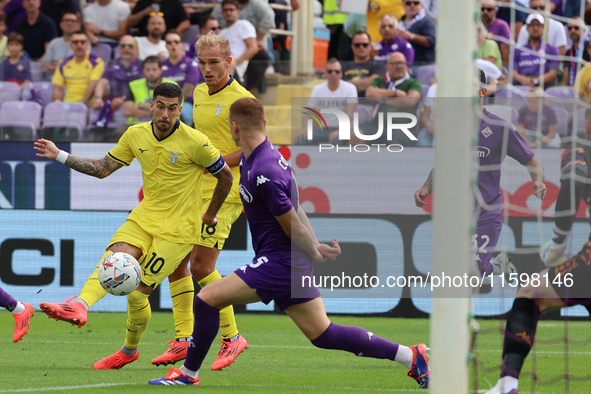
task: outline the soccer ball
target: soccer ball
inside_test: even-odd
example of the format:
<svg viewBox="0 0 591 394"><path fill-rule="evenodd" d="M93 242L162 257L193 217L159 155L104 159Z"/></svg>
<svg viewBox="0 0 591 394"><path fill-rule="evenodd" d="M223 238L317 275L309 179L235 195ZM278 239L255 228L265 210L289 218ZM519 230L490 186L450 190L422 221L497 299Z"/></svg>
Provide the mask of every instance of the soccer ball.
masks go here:
<svg viewBox="0 0 591 394"><path fill-rule="evenodd" d="M134 291L140 283L142 276L142 271L140 265L132 255L121 252L116 252L104 258L99 267L98 276L99 282L104 289L111 294L118 296L127 295Z"/></svg>

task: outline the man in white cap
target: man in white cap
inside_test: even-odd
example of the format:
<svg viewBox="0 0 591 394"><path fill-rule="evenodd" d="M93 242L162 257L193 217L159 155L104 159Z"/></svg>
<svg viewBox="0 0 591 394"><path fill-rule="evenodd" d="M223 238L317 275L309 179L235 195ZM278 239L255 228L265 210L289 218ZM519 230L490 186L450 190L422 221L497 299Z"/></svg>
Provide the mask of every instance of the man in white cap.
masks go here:
<svg viewBox="0 0 591 394"><path fill-rule="evenodd" d="M524 51L516 47L514 58L513 76L514 84L518 84L526 86L541 86L546 87L554 83L557 78L557 72L559 63L558 59L559 51L553 46L544 42L543 37L545 18L539 14L530 14L526 20L526 29L529 35L528 41L524 47Z"/></svg>
<svg viewBox="0 0 591 394"><path fill-rule="evenodd" d="M544 27L545 33L543 37L543 41L557 48L560 55L564 55L567 42L566 32L562 23L549 17L549 10L546 12L546 0L530 0L530 7L531 13L526 21L526 26L533 14L543 18L545 22L541 24L548 25ZM517 42L520 46L525 46L528 41L529 29L520 29Z"/></svg>

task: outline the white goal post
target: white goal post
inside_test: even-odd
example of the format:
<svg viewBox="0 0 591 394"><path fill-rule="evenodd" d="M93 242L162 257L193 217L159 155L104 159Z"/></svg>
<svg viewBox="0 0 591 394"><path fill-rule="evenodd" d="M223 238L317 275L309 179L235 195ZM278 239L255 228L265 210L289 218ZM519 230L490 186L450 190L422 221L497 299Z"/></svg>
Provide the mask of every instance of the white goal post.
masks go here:
<svg viewBox="0 0 591 394"><path fill-rule="evenodd" d="M433 256L432 275L440 275L444 270L446 275L463 275L470 271L470 228L472 221L473 196L470 185L472 174L472 138L476 115L472 99L476 94L474 59L474 52L476 44L475 0L454 0L439 8L436 52L438 81L437 96L447 98L438 100L436 123L437 139L435 150L433 236ZM469 314L470 292L465 288L465 298L449 297L451 289L437 288L433 294L430 328L431 366L431 393L468 393ZM454 289L454 295L459 294L459 289Z"/></svg>

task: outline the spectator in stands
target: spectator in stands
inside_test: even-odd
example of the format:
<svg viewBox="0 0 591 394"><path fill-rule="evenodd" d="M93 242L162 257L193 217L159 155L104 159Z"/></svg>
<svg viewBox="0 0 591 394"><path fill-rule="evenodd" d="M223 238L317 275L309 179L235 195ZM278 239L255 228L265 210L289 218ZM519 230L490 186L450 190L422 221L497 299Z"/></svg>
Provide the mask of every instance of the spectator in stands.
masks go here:
<svg viewBox="0 0 591 394"><path fill-rule="evenodd" d="M62 18L62 16L65 12L70 11L75 12L79 20L82 18L81 9L79 0L41 0L41 4L40 11L47 16L53 20L56 27L58 36L63 35L60 25Z"/></svg>
<svg viewBox="0 0 591 394"><path fill-rule="evenodd" d="M42 63L41 68L43 72L53 74L58 64L66 57L73 55L73 50L70 44L71 37L74 32L81 30L81 25L79 17L74 11L68 11L63 14L60 24L63 34L61 37L57 37L50 41L44 56L41 61Z"/></svg>
<svg viewBox="0 0 591 394"><path fill-rule="evenodd" d="M386 66L386 74L373 80L366 91L366 97L374 98L380 105L379 112L399 112L416 113L417 108L422 96L422 88L421 84L417 79L411 78L408 72L407 61L403 53L399 52L393 52L388 58ZM393 134L393 139L387 143L399 143L407 146L415 144L403 132ZM364 130L364 134L373 134L378 128L379 117L375 116L370 125L366 124L360 127ZM385 139L385 132L381 135ZM408 118L403 121L408 123Z"/></svg>
<svg viewBox="0 0 591 394"><path fill-rule="evenodd" d="M120 0L97 0L87 6L84 10L84 29L89 37L91 44L106 43L110 45L114 48L118 45L118 41L123 35L127 34L127 19L131 12L128 4Z"/></svg>
<svg viewBox="0 0 591 394"><path fill-rule="evenodd" d="M353 115L357 106L358 100L356 87L352 84L342 80L342 68L340 62L335 57L328 60L324 74L327 81L316 86L312 90L308 104L308 107L318 111L322 109L335 109L347 113L349 119L353 119ZM336 115L330 114L324 114L328 130L322 129L314 128L312 141L307 138L307 119L305 118L303 123L303 127L299 134L295 138L297 142L317 144L315 143L328 142L333 143L337 139L339 131L339 123Z"/></svg>
<svg viewBox="0 0 591 394"><path fill-rule="evenodd" d="M150 56L156 56L163 60L168 57L168 52L164 40L162 39L166 29L165 21L163 17L159 15L151 15L149 19L147 27L148 31L148 35L143 37L137 37L138 48L139 50L138 57L141 62Z"/></svg>
<svg viewBox="0 0 591 394"><path fill-rule="evenodd" d="M56 26L53 20L40 12L40 0L23 0L23 6L26 11L26 17L17 24L14 31L19 32L24 37L24 49L33 60L39 59L43 56L50 41L57 36L57 31Z"/></svg>
<svg viewBox="0 0 591 394"><path fill-rule="evenodd" d="M218 20L209 15L203 19L199 24L200 28L200 35L205 35L211 31L215 33L215 34L219 34L220 30L220 26ZM197 36L190 46L188 51L187 51L186 55L194 59L198 59L195 52L195 44L200 36Z"/></svg>
<svg viewBox="0 0 591 394"><path fill-rule="evenodd" d="M95 90L95 98L93 105L93 109L100 109L109 104L111 112L117 111L123 104L126 99L126 94L128 89L128 85L131 81L142 78L142 68L137 56L138 50L135 38L129 35L124 35L119 41L119 51L121 56L106 68L105 72L97 84Z"/></svg>
<svg viewBox="0 0 591 394"><path fill-rule="evenodd" d="M511 31L508 23L501 19L497 19L497 8L494 0L482 0L481 5L481 19L488 31L487 38L496 42L500 50L502 61L502 67L508 67L509 61L509 53L511 37Z"/></svg>
<svg viewBox="0 0 591 394"><path fill-rule="evenodd" d="M180 0L139 0L131 12L131 14L128 18L127 23L128 27L138 27L138 36L145 36L149 34L148 24L150 16L157 15L164 17L165 25L178 31L182 34L190 28L191 23L187 14Z"/></svg>
<svg viewBox="0 0 591 394"><path fill-rule="evenodd" d="M586 49L586 42L584 42L584 38L585 26L580 17L577 16L570 19L567 23L568 34L572 42L571 46L569 46L565 52L565 56L579 59L579 54L582 50L582 59L588 62L591 60L589 53ZM565 59L563 66L562 84L566 86L573 86L577 75L577 61L573 59ZM583 35L583 42L581 42L581 38Z"/></svg>
<svg viewBox="0 0 591 394"><path fill-rule="evenodd" d="M539 147L546 148L560 148L560 137L557 132L557 121L556 114L553 108L544 102L544 92L539 88L534 88L528 92L526 99L526 104L519 109L519 115L516 127L518 131L531 148L535 148Z"/></svg>
<svg viewBox="0 0 591 394"><path fill-rule="evenodd" d="M505 21L511 28L512 34L510 36L514 38L519 36L521 28L523 27L527 18L528 14L520 10L512 9L511 4L511 0L497 0L497 13L496 17L501 20ZM511 18L514 11L514 19ZM501 5L501 3L505 4L507 5Z"/></svg>
<svg viewBox="0 0 591 394"><path fill-rule="evenodd" d="M18 83L22 89L31 82L31 70L29 61L23 53L24 40L21 34L16 32L11 32L7 38L7 46L10 56L5 58L2 62L1 66L4 81L9 81Z"/></svg>
<svg viewBox="0 0 591 394"><path fill-rule="evenodd" d="M238 4L238 18L241 20L247 20L254 26L256 33L257 52L249 60L247 68L245 72L245 80L243 85L250 91L256 89L263 94L266 88L264 73L270 64L270 57L267 51L268 43L268 33L269 29L275 28L275 15L272 8L268 4L262 0L237 0ZM217 17L222 29L230 26L227 20L227 15L222 15L221 21L219 16L222 12L222 5L215 7L212 12L212 16Z"/></svg>
<svg viewBox="0 0 591 394"><path fill-rule="evenodd" d="M559 55L564 55L567 42L565 30L563 24L554 19L549 17L549 14L546 10L545 0L531 0L530 3L531 15L538 15L543 17L547 26L547 36L543 35L543 41L558 49ZM529 30L527 29L521 29L517 41L518 44L523 45L527 45Z"/></svg>
<svg viewBox="0 0 591 394"><path fill-rule="evenodd" d="M7 25L7 29L6 33L12 32L18 23L26 17L26 11L23 6L23 0L3 0L0 4L1 9L0 12L0 16L6 18Z"/></svg>
<svg viewBox="0 0 591 394"><path fill-rule="evenodd" d="M344 30L343 24L349 14L340 10L340 0L325 0L321 2L323 7L322 18L324 23L330 32L330 38L328 52L328 58L334 57L343 60L349 60L348 56L350 52L350 48L349 48L351 40Z"/></svg>
<svg viewBox="0 0 591 394"><path fill-rule="evenodd" d="M580 70L576 76L573 88L580 98L585 98L586 102L591 102L591 66L585 64ZM588 55L591 55L591 41L587 41L585 49Z"/></svg>
<svg viewBox="0 0 591 394"><path fill-rule="evenodd" d="M553 15L558 16L563 16L564 5L569 0L550 0L549 5L549 10Z"/></svg>
<svg viewBox="0 0 591 394"><path fill-rule="evenodd" d="M123 111L125 116L129 118L128 124L131 124L144 121L148 121L152 116L150 107L150 103L153 96L154 89L163 82L167 82L176 84L176 82L162 76L162 61L156 56L148 56L142 63L143 78L134 80L128 83L128 88L125 95L126 99L123 105Z"/></svg>
<svg viewBox="0 0 591 394"><path fill-rule="evenodd" d="M404 6L405 14L399 22L398 31L398 35L409 42L412 46L414 50L414 62L415 66L435 63L436 27L435 23L425 10L420 0L404 0Z"/></svg>
<svg viewBox="0 0 591 394"><path fill-rule="evenodd" d="M5 34L7 28L6 21L4 16L0 15L0 59L5 56L9 56L9 53L7 47L7 37Z"/></svg>
<svg viewBox="0 0 591 394"><path fill-rule="evenodd" d="M545 18L539 14L530 14L527 18L526 23L526 27L529 37L525 50L515 49L513 76L514 83L526 86L538 86L542 84L547 87L555 83L557 79L558 61L558 50L554 47L546 43L542 39L542 35L544 28ZM531 54L528 50L536 52ZM540 73L540 63L541 65L542 73Z"/></svg>
<svg viewBox="0 0 591 394"><path fill-rule="evenodd" d="M256 36L256 31L253 25L248 20L239 19L240 10L237 0L222 0L223 17L227 27L220 30L220 35L228 40L231 46L231 51L236 60L236 64L235 77L237 74L241 81L244 81L245 73L248 66L248 62L257 54L258 50Z"/></svg>
<svg viewBox="0 0 591 394"><path fill-rule="evenodd" d="M375 39L380 36L379 26L381 18L386 15L392 15L398 20L403 17L404 13L403 0L371 0L368 2L367 21L367 30L368 34Z"/></svg>
<svg viewBox="0 0 591 394"><path fill-rule="evenodd" d="M407 62L408 67L412 67L414 59L414 50L410 43L398 35L398 21L391 15L385 15L380 21L379 29L382 40L374 45L374 49L378 50L378 54L373 58L384 63L387 63L390 54L394 52L399 52L403 54Z"/></svg>
<svg viewBox="0 0 591 394"><path fill-rule="evenodd" d="M52 81L55 85L52 97L54 102L63 100L65 102L81 102L88 105L93 97L95 88L104 71L104 61L99 57L88 52L90 44L88 37L84 31L77 31L72 34L70 42L74 55L65 58L55 70Z"/></svg>
<svg viewBox="0 0 591 394"><path fill-rule="evenodd" d="M483 34L481 27L477 25L477 53L476 58L486 60L494 64L502 72L502 60L500 51L496 41L487 39L487 34Z"/></svg>
<svg viewBox="0 0 591 394"><path fill-rule="evenodd" d="M165 35L166 46L170 56L162 62L162 66L163 76L176 82L182 90L184 99L183 108L181 114L181 120L189 126L193 124L193 92L197 84L204 81L197 62L186 55L183 49L182 35L177 30L169 30Z"/></svg>
<svg viewBox="0 0 591 394"><path fill-rule="evenodd" d="M355 59L351 62L342 62L343 75L342 79L355 85L358 93L358 97L365 97L365 91L371 82L379 76L384 75L385 71L385 67L383 63L373 59L371 55L372 46L371 42L371 38L367 32L359 31L354 34L352 38L352 49Z"/></svg>

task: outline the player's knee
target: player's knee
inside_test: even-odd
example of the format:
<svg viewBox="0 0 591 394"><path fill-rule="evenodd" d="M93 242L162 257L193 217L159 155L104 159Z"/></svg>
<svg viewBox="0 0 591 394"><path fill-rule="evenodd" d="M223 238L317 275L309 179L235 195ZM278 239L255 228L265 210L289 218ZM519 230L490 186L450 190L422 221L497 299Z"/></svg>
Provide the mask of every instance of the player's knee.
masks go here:
<svg viewBox="0 0 591 394"><path fill-rule="evenodd" d="M199 281L205 278L215 271L215 265L213 268L203 265L205 264L200 264L197 262L193 263L192 261L190 270L191 274L195 277L195 279Z"/></svg>
<svg viewBox="0 0 591 394"><path fill-rule="evenodd" d="M535 299L536 297L536 288L530 285L529 285L519 288L519 289L517 293L516 298L520 298Z"/></svg>
<svg viewBox="0 0 591 394"><path fill-rule="evenodd" d="M139 310L145 308L145 307L148 302L148 295L136 290L129 294L127 297L128 306L129 310Z"/></svg>

